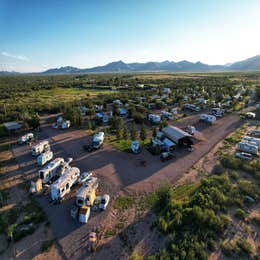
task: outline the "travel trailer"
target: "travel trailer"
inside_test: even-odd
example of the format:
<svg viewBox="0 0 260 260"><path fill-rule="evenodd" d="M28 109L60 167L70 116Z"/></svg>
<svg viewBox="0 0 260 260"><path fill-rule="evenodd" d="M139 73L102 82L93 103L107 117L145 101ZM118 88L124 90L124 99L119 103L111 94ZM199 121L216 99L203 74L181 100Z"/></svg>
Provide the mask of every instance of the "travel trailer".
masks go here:
<svg viewBox="0 0 260 260"><path fill-rule="evenodd" d="M260 148L260 138L253 137L249 136L245 136L242 141L244 142L244 141L248 143L256 145L258 148L259 150Z"/></svg>
<svg viewBox="0 0 260 260"><path fill-rule="evenodd" d="M200 118L200 122L201 121L212 124L216 121L216 117L212 115L205 114L201 114L199 120Z"/></svg>
<svg viewBox="0 0 260 260"><path fill-rule="evenodd" d="M238 142L237 149L240 151L248 153L255 155L258 155L258 147L255 145L249 143L241 142L239 144Z"/></svg>
<svg viewBox="0 0 260 260"><path fill-rule="evenodd" d="M64 159L62 158L57 158L52 161L46 166L37 173L39 173L39 177L42 181L45 184L52 180L53 178L61 173L61 169L64 164Z"/></svg>
<svg viewBox="0 0 260 260"><path fill-rule="evenodd" d="M50 161L53 157L53 152L49 150L50 151L47 151L41 154L37 157L37 161L38 165L42 165L41 166L45 164L46 162Z"/></svg>
<svg viewBox="0 0 260 260"><path fill-rule="evenodd" d="M153 123L157 124L160 123L161 119L162 118L158 115L154 114L149 114L148 116L148 120L152 122Z"/></svg>
<svg viewBox="0 0 260 260"><path fill-rule="evenodd" d="M61 200L64 196L70 192L71 187L77 183L80 176L80 171L78 168L74 167L70 167L64 172L65 173L51 185L51 199L54 200Z"/></svg>
<svg viewBox="0 0 260 260"><path fill-rule="evenodd" d="M98 187L98 179L95 177L90 177L91 180L79 189L76 196L76 205L80 207L85 206L92 206L95 200L96 196L96 190Z"/></svg>
<svg viewBox="0 0 260 260"><path fill-rule="evenodd" d="M32 154L33 156L37 156L42 153L48 151L50 148L49 142L47 141L43 141L33 146L32 147Z"/></svg>
<svg viewBox="0 0 260 260"><path fill-rule="evenodd" d="M28 143L34 139L34 137L33 133L28 133L22 136L18 139L18 143L21 144Z"/></svg>

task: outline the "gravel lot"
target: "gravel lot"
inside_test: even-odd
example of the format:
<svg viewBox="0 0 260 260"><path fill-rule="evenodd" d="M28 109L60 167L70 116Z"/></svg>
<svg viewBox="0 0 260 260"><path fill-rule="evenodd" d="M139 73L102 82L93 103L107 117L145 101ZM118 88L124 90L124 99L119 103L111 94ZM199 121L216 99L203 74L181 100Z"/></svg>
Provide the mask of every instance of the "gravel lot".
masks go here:
<svg viewBox="0 0 260 260"><path fill-rule="evenodd" d="M199 137L200 141L196 142L194 151L190 153L183 149L177 149L176 154L176 158L167 162L161 162L158 156L151 155L148 151L144 150L138 155L131 154L118 151L106 143L103 149L91 153L87 153L82 149L82 145L90 142L90 137L86 136L85 132L81 130L74 130L70 129L65 131L53 129L49 126L43 126L39 136L39 140L44 140L48 139L56 157L64 157L64 160L71 156L74 160L72 165L79 167L82 172L91 170L100 180L100 194L109 193L113 199L119 193L124 193L139 194L153 190L159 186L161 182L170 181L174 183L194 165L198 161L204 156L220 141L242 124L238 115L230 115L218 120L212 127L202 123L198 123L198 115L192 116L174 124L175 126L182 127L189 125L194 125L200 132ZM77 259L81 256L86 254L85 250L86 236L91 229L105 223L106 215L112 214L110 210L100 213L92 213L90 220L85 226L73 221L70 217L69 212L75 198L75 193L78 188L77 185L61 204L57 205L51 204L49 195L41 196L38 199L48 215L54 235L57 237L59 244L64 253L64 257L70 259ZM39 168L33 159L30 153L30 147L27 145L22 146L14 145L13 150L22 173L26 179L30 179L36 176ZM144 160L148 163L145 167L141 165L140 160Z"/></svg>

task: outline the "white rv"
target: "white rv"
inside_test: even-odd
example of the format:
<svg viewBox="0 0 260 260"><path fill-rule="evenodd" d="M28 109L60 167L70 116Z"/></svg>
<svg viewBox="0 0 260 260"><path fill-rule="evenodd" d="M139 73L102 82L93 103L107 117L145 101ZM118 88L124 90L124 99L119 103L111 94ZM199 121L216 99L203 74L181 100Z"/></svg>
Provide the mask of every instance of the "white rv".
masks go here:
<svg viewBox="0 0 260 260"><path fill-rule="evenodd" d="M253 137L249 136L245 136L242 141L242 142L246 141L245 142L256 145L258 148L259 150L260 148L260 138Z"/></svg>
<svg viewBox="0 0 260 260"><path fill-rule="evenodd" d="M239 142L237 146L238 150L244 152L249 153L254 155L258 155L258 147L256 145L248 143L243 142Z"/></svg>
<svg viewBox="0 0 260 260"><path fill-rule="evenodd" d="M201 120L199 121L202 121L212 124L216 121L216 117L212 115L205 114L201 114L199 119Z"/></svg>
<svg viewBox="0 0 260 260"><path fill-rule="evenodd" d="M93 136L93 138L92 142L93 148L97 149L100 148L104 141L104 132L99 132Z"/></svg>
<svg viewBox="0 0 260 260"><path fill-rule="evenodd" d="M152 122L153 123L157 124L160 123L161 119L162 118L158 115L154 114L149 114L148 116L148 120Z"/></svg>
<svg viewBox="0 0 260 260"><path fill-rule="evenodd" d="M46 166L37 173L39 173L39 177L42 181L44 184L49 182L49 181L53 179L53 177L59 174L60 174L61 169L63 164L64 164L64 159L62 158L57 158L52 161Z"/></svg>
<svg viewBox="0 0 260 260"><path fill-rule="evenodd" d="M80 176L80 170L76 167L70 167L70 168L66 170L64 174L51 185L51 196L52 200L59 200L63 198L67 193L69 193L72 186L77 183Z"/></svg>
<svg viewBox="0 0 260 260"><path fill-rule="evenodd" d="M41 154L37 157L37 161L38 165L42 165L41 166L45 164L46 162L50 161L53 157L53 152L49 150L50 151L47 151Z"/></svg>
<svg viewBox="0 0 260 260"><path fill-rule="evenodd" d="M80 207L85 206L92 206L96 197L96 190L98 187L98 179L95 177L90 177L91 180L79 189L76 196L76 205Z"/></svg>
<svg viewBox="0 0 260 260"><path fill-rule="evenodd" d="M21 144L27 143L33 140L34 136L33 133L28 133L22 136L18 139L18 143Z"/></svg>
<svg viewBox="0 0 260 260"><path fill-rule="evenodd" d="M50 148L49 142L47 141L43 141L33 146L32 147L32 154L33 156L37 156L42 153L49 150Z"/></svg>

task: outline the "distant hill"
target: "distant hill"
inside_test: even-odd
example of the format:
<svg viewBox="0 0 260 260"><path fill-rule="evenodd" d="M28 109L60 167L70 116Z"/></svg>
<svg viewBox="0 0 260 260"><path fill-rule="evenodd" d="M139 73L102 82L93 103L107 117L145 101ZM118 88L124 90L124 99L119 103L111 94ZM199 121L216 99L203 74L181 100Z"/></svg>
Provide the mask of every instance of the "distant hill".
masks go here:
<svg viewBox="0 0 260 260"><path fill-rule="evenodd" d="M21 74L19 72L11 71L0 71L0 76L10 75L14 75Z"/></svg>
<svg viewBox="0 0 260 260"><path fill-rule="evenodd" d="M135 63L126 63L122 61L117 61L109 63L103 66L99 66L91 68L82 69L74 67L68 66L57 68L53 68L37 74L67 74L90 73L107 73L136 72L203 72L226 71L255 71L260 70L260 55L255 56L244 60L233 63L229 63L225 65L209 65L204 63L198 62L195 63L184 60L179 62L169 61L157 62ZM0 71L0 75L13 75L18 74L17 72Z"/></svg>

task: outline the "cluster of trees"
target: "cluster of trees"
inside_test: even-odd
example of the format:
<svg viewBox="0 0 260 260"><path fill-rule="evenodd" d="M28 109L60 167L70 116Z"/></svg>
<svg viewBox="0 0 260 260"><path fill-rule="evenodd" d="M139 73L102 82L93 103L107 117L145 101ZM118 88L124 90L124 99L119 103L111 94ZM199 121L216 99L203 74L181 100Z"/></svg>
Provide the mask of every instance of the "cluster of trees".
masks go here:
<svg viewBox="0 0 260 260"><path fill-rule="evenodd" d="M208 177L202 180L199 187L189 195L189 197L182 200L176 198L175 188L170 187L160 194L159 198L156 204L156 208L158 213L158 219L157 224L162 232L169 234L169 239L167 248L161 251L158 256L161 259L208 259L208 252L214 249L219 238L223 236L225 230L229 223L229 219L225 213L230 205L238 205L243 208L244 202L244 198L249 195L255 197L259 193L256 185L249 181L245 180L238 180L234 183L227 173Z"/></svg>

